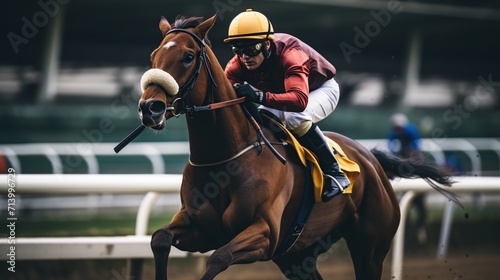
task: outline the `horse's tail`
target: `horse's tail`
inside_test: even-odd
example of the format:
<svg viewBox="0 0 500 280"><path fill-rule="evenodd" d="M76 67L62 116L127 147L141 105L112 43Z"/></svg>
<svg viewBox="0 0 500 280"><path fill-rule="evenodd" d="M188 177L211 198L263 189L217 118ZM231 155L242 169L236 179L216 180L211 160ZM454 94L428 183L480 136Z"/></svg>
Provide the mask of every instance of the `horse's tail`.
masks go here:
<svg viewBox="0 0 500 280"><path fill-rule="evenodd" d="M377 159L381 165L389 179L393 179L398 177L412 179L417 178L421 178L427 182L430 186L463 208L456 194L438 185L438 184L450 187L454 182L452 179L452 174L447 170L439 167L432 161L423 157L417 157L405 159L401 158L380 150L372 149L371 152Z"/></svg>

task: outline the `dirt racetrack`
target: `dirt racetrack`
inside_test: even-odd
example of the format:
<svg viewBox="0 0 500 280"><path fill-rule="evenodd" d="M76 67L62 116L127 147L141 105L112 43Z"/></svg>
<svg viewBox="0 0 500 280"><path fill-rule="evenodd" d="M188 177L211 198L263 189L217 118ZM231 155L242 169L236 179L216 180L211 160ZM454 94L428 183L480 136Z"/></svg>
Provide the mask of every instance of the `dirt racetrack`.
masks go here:
<svg viewBox="0 0 500 280"><path fill-rule="evenodd" d="M451 280L465 279L470 280L500 280L500 253L490 248L478 248L473 250L469 249L463 252L455 252L451 254L444 260L439 260L433 255L407 253L404 260L403 279L412 280L428 279ZM17 262L15 273L6 272L4 268L0 273L0 279L11 280L75 280L82 279L105 280L138 280L135 276L127 277L125 273L126 269L126 261L120 260L109 261L105 260L102 261L65 261ZM261 262L259 263L233 266L218 276L216 280L281 280L285 279L272 262ZM355 279L352 265L348 256L344 254L333 253L319 261L319 267L324 279ZM199 279L197 271L204 263L193 260L174 260L169 267L169 279L178 280L190 280ZM154 279L152 262L148 260L145 264L142 279ZM386 260L382 279L392 279L390 272L390 257Z"/></svg>
<svg viewBox="0 0 500 280"><path fill-rule="evenodd" d="M491 280L500 279L499 270L500 258L500 254L482 254L478 253L471 256L450 256L446 261L438 260L435 258L413 257L406 257L403 272L403 279L452 279L474 279ZM253 279L285 279L277 272L277 268L273 265L268 263L255 265L254 268L240 266L236 266L228 270L233 275L224 276L217 278L222 280ZM325 279L355 279L351 262L347 259L339 259L337 260L325 261L320 264L320 271ZM382 279L391 279L390 270L390 260L385 265L384 273Z"/></svg>
<svg viewBox="0 0 500 280"><path fill-rule="evenodd" d="M444 260L440 260L433 256L427 256L420 254L415 255L405 254L403 272L403 279L412 280L428 279L451 280L457 279L478 280L496 280L500 279L500 252L487 251L486 247L467 253L455 253L451 254ZM272 280L281 280L285 279L280 273L275 265L271 262L242 265L236 265L231 267L226 271L221 274L215 279L222 280L255 280L259 279ZM320 271L324 279L355 279L352 263L347 255L339 256L334 254L320 261L319 266ZM171 279L198 279L194 273L187 275L187 271L193 271L193 268L185 267L185 269L175 270L170 271ZM385 262L384 267L384 271L382 279L392 279L390 268L390 256Z"/></svg>
<svg viewBox="0 0 500 280"><path fill-rule="evenodd" d="M407 252L404 259L403 274L403 279L412 280L428 279L451 280L459 279L476 280L500 280L500 252L497 246L481 246L474 248L464 248L450 253L446 260L438 260L435 255L428 252ZM11 280L77 280L82 279L105 280L137 280L137 277L126 275L126 261L122 260L104 261L92 261L45 261L35 262L29 261L17 262L15 273L7 272L5 266L0 273L0 279ZM259 263L233 266L219 275L216 280L280 280L285 279L272 262L261 262ZM324 279L355 279L352 265L349 256L344 252L333 252L332 254L320 257L319 267ZM178 280L190 280L199 279L198 269L204 266L203 260L199 261L191 260L172 260L169 269L169 279ZM142 279L153 279L153 264L149 259L145 264ZM385 262L384 267L383 279L392 279L390 268L390 255ZM341 246L335 250L343 251Z"/></svg>
<svg viewBox="0 0 500 280"><path fill-rule="evenodd" d="M437 259L437 251L441 225L438 219L429 223L427 227L428 238L425 243L419 245L414 224L410 222L406 229L404 262L402 279L409 280L431 279L448 280L466 279L471 280L500 280L500 222L496 213L485 219L477 219L478 214L468 215L456 218L453 224L449 242L449 248L446 258ZM338 280L355 279L354 271L345 242L341 240L319 258L318 267L324 279L334 279ZM231 267L216 279L221 280L254 280L258 279L275 280L285 279L279 272L277 267L270 262L247 265L238 265ZM384 263L384 270L382 279L393 279L391 272L391 253L390 251ZM171 279L189 279L179 277Z"/></svg>

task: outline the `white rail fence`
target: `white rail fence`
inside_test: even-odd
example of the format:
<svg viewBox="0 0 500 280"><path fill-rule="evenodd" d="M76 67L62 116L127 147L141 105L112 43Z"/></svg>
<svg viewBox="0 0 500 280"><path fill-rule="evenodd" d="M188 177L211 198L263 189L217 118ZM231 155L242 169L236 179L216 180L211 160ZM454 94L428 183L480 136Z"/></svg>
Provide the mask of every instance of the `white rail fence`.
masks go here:
<svg viewBox="0 0 500 280"><path fill-rule="evenodd" d="M138 142L130 144L118 154L114 153L113 148L117 143L93 143L83 141L79 143L41 143L19 144L0 144L0 155L4 155L18 174L25 173L26 156L43 156L48 160L52 174L72 173L77 163L79 172L86 172L90 174L100 174L108 165L100 159L107 158L109 163L109 158L124 159L120 163L137 161L137 157L133 159L129 156L134 156L147 159L150 163L151 169L147 169L147 165L141 164L147 173L160 174L180 172L181 165L173 172L168 170L164 156L185 156L189 154L189 142ZM500 140L493 138L423 138L422 143L422 150L427 153L439 164L445 164L446 152L459 152L462 160L466 163L467 170L461 175L478 176L500 176L500 169L495 167L500 166ZM118 197L111 195L89 195L84 199L78 196L69 197L63 202L55 204L52 196L40 197L25 197L18 207L25 210L25 206L32 210L38 210L51 209L55 207L59 209L81 209L86 208L88 212L103 207L134 207L141 200L139 196ZM387 149L387 139L364 139L358 141L368 148ZM162 196L159 202L163 205L178 207L177 201L171 196ZM484 152L488 152L486 159L493 163L490 169L483 168L486 162L482 159ZM484 202L480 196L474 196L475 202L477 206Z"/></svg>
<svg viewBox="0 0 500 280"><path fill-rule="evenodd" d="M39 237L27 238L17 237L15 245L9 243L9 238L0 238L0 260L9 260L10 246L15 246L15 260L79 259L132 258L152 258L152 254L149 248L150 237L146 231L151 210L160 193L178 193L182 175L71 175L29 175L17 175L16 194L50 194L125 193L147 193L140 206L137 215L135 236L95 237L71 237L61 238ZM415 195L422 192L433 192L424 180L394 180L393 185L396 192L404 193L400 202L402 217L399 229L394 239L392 251L392 274L395 279L401 279L403 274L404 231L407 213L410 203ZM500 193L500 177L459 177L452 190L457 193L468 193L473 192L486 193ZM7 175L0 175L0 190L2 194L7 193L8 185ZM186 257L191 255L172 248L171 257Z"/></svg>
<svg viewBox="0 0 500 280"><path fill-rule="evenodd" d="M144 156L152 163L152 174L165 174L165 164L161 155L189 155L189 147L188 142L147 142L131 143L118 154L114 153L113 148L117 143L98 143L82 142L80 143L44 143L22 144L0 144L0 154L5 155L17 173L23 173L19 156L34 155L45 155L50 163L54 174L63 173L64 166L72 164L70 156L80 156L87 166L87 174L100 174L99 156ZM481 176L483 171L480 151L490 151L495 153L500 164L500 139L490 138L423 138L421 144L422 150L430 154L438 164L445 164L445 152L460 152L465 154L470 162L471 168L466 175ZM387 139L363 139L357 141L368 148L374 148L387 149Z"/></svg>

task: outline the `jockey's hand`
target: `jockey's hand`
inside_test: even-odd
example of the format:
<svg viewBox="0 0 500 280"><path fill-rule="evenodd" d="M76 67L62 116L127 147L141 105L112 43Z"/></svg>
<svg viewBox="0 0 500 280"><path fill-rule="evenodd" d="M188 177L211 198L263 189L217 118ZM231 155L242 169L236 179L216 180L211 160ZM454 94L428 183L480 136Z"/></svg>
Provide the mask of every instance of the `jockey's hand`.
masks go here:
<svg viewBox="0 0 500 280"><path fill-rule="evenodd" d="M261 104L264 104L266 100L266 93L263 91L256 88L245 82L243 85L236 83L233 86L235 90L238 97L246 97L246 100Z"/></svg>

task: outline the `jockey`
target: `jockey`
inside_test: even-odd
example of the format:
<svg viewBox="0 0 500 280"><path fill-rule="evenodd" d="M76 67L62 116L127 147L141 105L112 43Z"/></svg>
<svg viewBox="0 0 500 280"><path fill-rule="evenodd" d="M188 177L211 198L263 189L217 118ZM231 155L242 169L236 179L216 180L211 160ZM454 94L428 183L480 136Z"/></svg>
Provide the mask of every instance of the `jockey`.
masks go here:
<svg viewBox="0 0 500 280"><path fill-rule="evenodd" d="M322 120L332 113L336 107L339 99L339 87L334 78L336 71L333 65L311 47L293 36L282 33L274 33L273 27L270 21L261 13L248 9L235 17L230 24L227 38L223 41L230 44L235 55L228 63L225 69L226 76L234 87L238 96L245 96L247 100L262 104L259 108L270 112L277 116L297 138L302 145L313 152L317 157L324 175L324 182L322 200L327 201L342 192L350 183L348 179L341 170L332 150L327 143L324 135L315 123Z"/></svg>

